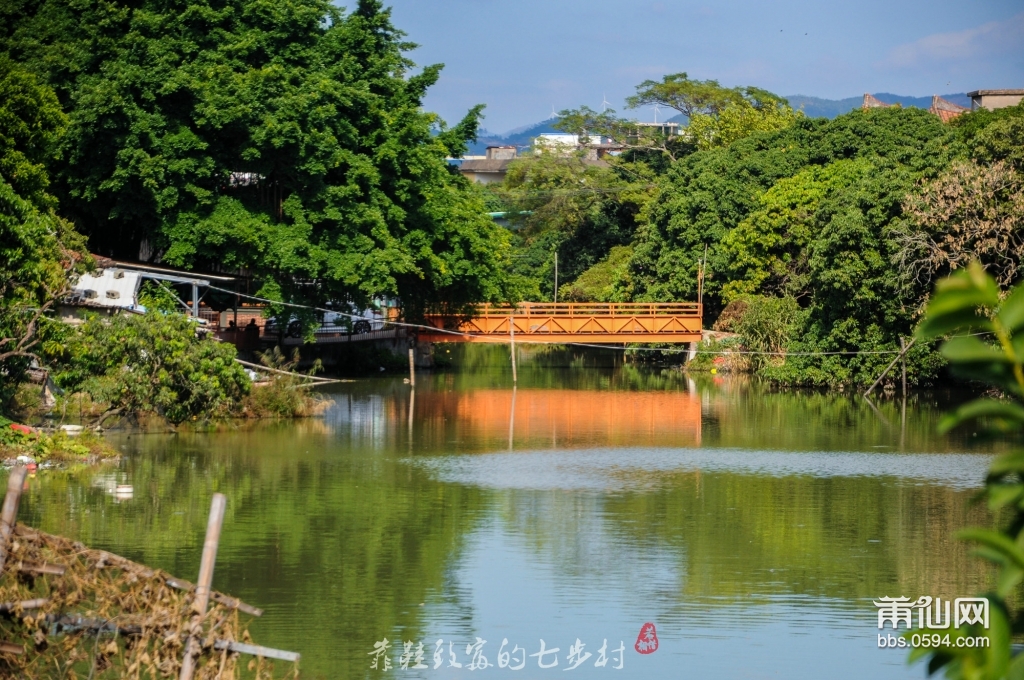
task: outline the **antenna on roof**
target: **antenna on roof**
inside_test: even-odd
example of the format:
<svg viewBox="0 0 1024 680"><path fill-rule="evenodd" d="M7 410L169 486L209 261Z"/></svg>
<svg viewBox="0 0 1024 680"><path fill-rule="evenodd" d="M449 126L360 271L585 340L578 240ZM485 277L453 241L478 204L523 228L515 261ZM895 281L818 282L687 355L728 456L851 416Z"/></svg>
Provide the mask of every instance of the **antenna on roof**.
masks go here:
<svg viewBox="0 0 1024 680"><path fill-rule="evenodd" d="M610 104L610 102L608 102L606 98L606 94L603 94L602 107L602 112L607 111L608 108Z"/></svg>

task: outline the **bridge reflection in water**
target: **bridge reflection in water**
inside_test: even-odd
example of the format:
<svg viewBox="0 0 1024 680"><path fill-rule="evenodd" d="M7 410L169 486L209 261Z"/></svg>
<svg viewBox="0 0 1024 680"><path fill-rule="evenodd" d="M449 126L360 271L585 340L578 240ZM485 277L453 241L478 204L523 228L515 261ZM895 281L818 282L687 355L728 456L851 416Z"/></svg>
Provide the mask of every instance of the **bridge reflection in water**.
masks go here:
<svg viewBox="0 0 1024 680"><path fill-rule="evenodd" d="M575 342L601 344L642 343L683 343L701 341L702 305L697 303L542 303L524 302L514 306L476 305L468 317L455 317L437 313L426 315L425 325L456 332L456 334L425 330L419 333L419 340L426 342L474 342L505 343L510 341L513 327L515 339L526 342L559 343Z"/></svg>
<svg viewBox="0 0 1024 680"><path fill-rule="evenodd" d="M481 389L464 392L429 392L418 394L410 405L414 408L417 429L424 428L417 439L433 444L472 443L484 450L643 446L695 447L701 445L701 404L698 394L686 392L635 392L529 388L525 389Z"/></svg>

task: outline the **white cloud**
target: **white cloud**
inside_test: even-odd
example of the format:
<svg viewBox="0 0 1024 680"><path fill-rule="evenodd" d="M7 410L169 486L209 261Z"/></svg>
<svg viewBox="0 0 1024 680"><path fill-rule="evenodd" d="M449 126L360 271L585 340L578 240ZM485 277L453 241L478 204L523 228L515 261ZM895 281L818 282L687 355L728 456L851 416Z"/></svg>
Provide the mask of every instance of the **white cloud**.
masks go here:
<svg viewBox="0 0 1024 680"><path fill-rule="evenodd" d="M1019 50L1024 41L1024 13L1020 13L1004 21L991 22L972 28L960 31L934 34L922 38L916 41L898 46L890 51L885 60L878 65L902 68L914 67L923 63L938 61L960 60L981 56L995 55L1010 50Z"/></svg>

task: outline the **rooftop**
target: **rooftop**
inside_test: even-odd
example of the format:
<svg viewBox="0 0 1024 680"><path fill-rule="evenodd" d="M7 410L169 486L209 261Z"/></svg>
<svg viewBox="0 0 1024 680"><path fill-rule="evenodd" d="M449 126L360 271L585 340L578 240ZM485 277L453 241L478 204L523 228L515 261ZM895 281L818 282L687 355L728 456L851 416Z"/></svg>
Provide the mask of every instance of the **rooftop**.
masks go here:
<svg viewBox="0 0 1024 680"><path fill-rule="evenodd" d="M978 90L966 93L970 97L981 96L1024 95L1024 89L993 89L989 90Z"/></svg>

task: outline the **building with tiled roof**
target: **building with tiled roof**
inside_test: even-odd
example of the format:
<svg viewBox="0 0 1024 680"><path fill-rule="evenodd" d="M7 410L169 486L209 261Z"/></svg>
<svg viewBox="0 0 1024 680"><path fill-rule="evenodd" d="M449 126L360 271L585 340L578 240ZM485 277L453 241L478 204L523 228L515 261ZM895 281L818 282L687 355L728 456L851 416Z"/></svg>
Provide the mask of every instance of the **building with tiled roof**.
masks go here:
<svg viewBox="0 0 1024 680"><path fill-rule="evenodd" d="M947 123L962 114L969 111L970 109L948 101L937 95L933 95L932 102L929 112L939 117L942 122Z"/></svg>
<svg viewBox="0 0 1024 680"><path fill-rule="evenodd" d="M865 93L863 98L862 109L865 110L876 108L888 108L892 105L886 103L878 99L869 93Z"/></svg>

